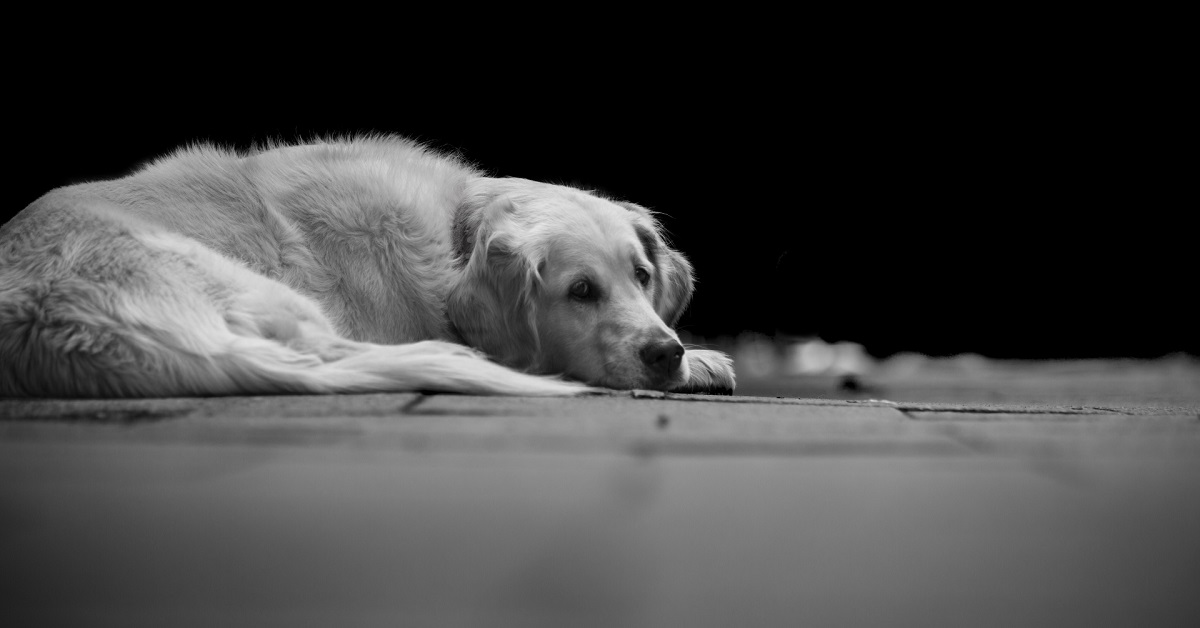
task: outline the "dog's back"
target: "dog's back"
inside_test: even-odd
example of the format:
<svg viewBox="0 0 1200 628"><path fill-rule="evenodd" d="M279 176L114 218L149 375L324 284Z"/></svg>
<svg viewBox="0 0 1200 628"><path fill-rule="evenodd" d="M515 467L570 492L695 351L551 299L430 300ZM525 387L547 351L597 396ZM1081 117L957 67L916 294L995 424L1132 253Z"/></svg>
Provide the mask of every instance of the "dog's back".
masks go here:
<svg viewBox="0 0 1200 628"><path fill-rule="evenodd" d="M241 262L255 272L280 281L303 294L318 300L341 335L358 340L392 344L446 336L443 308L451 253L449 237L454 211L469 182L477 173L454 159L433 152L402 138L366 138L322 144L280 147L245 156L203 145L183 150L124 179L87 184L58 191L46 199L52 205L56 196L82 200L104 199L135 218L195 240L223 256Z"/></svg>
<svg viewBox="0 0 1200 628"><path fill-rule="evenodd" d="M449 337L443 310L453 262L450 235L454 209L475 173L456 160L439 156L403 139L385 138L279 148L245 156L206 147L191 148L154 163L127 178L57 189L33 203L0 231L0 395L104 396L428 389L558 395L582 390L581 386L517 373L487 362L467 348L434 341L393 347L378 345Z"/></svg>

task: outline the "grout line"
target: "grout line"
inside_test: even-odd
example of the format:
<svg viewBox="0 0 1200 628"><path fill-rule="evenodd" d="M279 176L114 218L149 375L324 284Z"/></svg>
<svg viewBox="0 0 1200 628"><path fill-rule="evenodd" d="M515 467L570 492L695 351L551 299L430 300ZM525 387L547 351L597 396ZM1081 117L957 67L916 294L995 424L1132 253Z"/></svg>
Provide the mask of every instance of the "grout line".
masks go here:
<svg viewBox="0 0 1200 628"><path fill-rule="evenodd" d="M399 408L399 414L411 414L414 409L428 399L430 395L423 393L417 393L417 395L411 400Z"/></svg>
<svg viewBox="0 0 1200 628"><path fill-rule="evenodd" d="M1110 408L1098 406L1085 406L1089 409L1098 410L1108 413L1130 416L1134 416L1133 414L1114 408Z"/></svg>
<svg viewBox="0 0 1200 628"><path fill-rule="evenodd" d="M902 404L895 407L903 412L955 413L972 414L1026 414L1035 415L1050 414L1088 416L1106 416L1113 415L1130 416L1134 415L1104 408L1092 408L1086 409L1079 407L1066 408L1053 406L1035 409L1026 407L1012 408L999 408L961 407L957 406L939 407L915 404L911 405ZM1090 409L1102 411L1086 411Z"/></svg>

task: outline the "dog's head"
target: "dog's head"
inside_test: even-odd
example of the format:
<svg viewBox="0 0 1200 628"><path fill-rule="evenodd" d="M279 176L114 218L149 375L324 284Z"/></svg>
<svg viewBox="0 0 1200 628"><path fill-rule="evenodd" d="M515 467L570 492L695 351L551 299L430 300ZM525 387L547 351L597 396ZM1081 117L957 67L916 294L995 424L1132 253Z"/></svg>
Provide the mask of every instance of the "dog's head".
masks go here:
<svg viewBox="0 0 1200 628"><path fill-rule="evenodd" d="M664 389L683 386L693 379L687 353L672 328L690 299L693 290L692 265L666 243L659 223L648 210L633 204L610 201L576 189L518 179L484 179L474 182L455 219L455 246L463 266L461 278L448 297L449 319L467 343L484 351L501 363L539 373L563 374L591 384L615 388Z"/></svg>

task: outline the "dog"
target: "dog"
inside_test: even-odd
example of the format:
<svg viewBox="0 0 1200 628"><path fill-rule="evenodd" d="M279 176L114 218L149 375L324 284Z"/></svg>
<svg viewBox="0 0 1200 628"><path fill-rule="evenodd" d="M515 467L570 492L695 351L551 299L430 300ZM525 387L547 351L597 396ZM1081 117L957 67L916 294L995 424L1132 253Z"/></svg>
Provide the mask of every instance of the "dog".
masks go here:
<svg viewBox="0 0 1200 628"><path fill-rule="evenodd" d="M242 153L196 144L150 163L125 178L62 187L40 197L0 229L0 397L153 397L204 395L426 391L518 395L574 395L602 388L708 391L732 391L735 379L730 359L720 352L684 347L672 328L693 295L693 270L686 258L669 245L652 211L563 185L489 176L460 159L398 136L367 136L291 145L277 144Z"/></svg>

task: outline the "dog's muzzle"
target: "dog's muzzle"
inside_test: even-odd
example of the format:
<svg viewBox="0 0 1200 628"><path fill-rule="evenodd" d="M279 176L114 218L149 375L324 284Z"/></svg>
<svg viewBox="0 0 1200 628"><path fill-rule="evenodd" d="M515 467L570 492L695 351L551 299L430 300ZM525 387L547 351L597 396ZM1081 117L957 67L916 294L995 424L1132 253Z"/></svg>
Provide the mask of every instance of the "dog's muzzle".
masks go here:
<svg viewBox="0 0 1200 628"><path fill-rule="evenodd" d="M656 383L665 384L674 380L679 371L685 350L677 340L669 339L652 341L645 344L639 352L647 371Z"/></svg>

